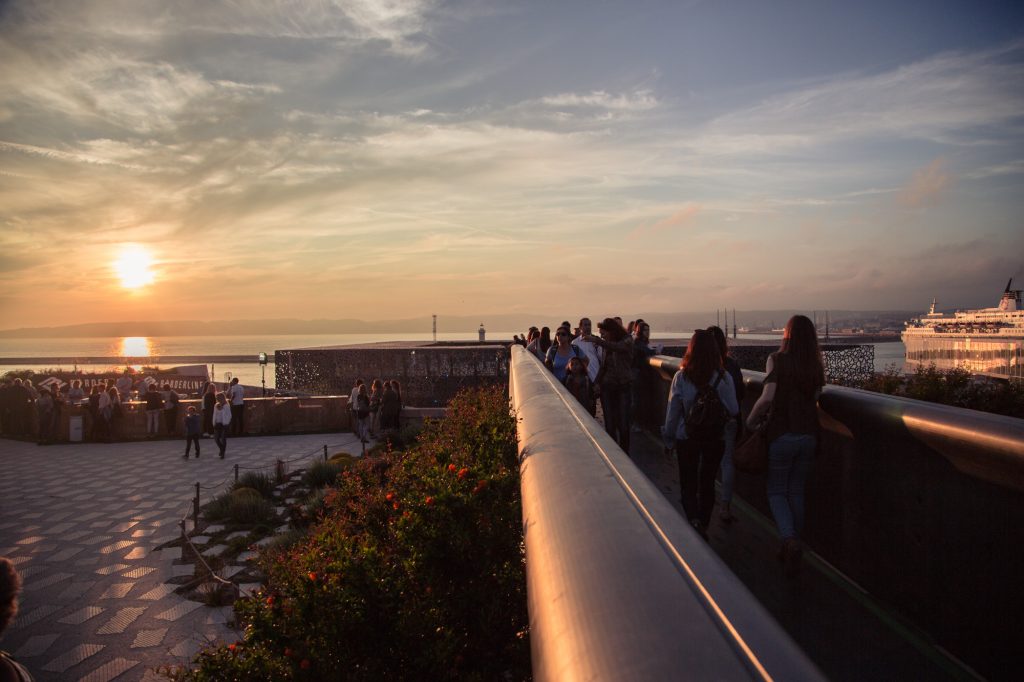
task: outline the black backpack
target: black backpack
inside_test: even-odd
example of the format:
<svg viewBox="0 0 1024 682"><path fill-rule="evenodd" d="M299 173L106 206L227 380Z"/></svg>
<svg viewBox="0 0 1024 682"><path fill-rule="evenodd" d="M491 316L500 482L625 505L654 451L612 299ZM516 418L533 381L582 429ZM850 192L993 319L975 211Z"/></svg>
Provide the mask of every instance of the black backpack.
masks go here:
<svg viewBox="0 0 1024 682"><path fill-rule="evenodd" d="M687 437L703 440L719 440L724 438L724 431L730 417L717 392L717 387L722 380L724 372L720 371L714 382L697 389L697 395L686 414L685 423Z"/></svg>

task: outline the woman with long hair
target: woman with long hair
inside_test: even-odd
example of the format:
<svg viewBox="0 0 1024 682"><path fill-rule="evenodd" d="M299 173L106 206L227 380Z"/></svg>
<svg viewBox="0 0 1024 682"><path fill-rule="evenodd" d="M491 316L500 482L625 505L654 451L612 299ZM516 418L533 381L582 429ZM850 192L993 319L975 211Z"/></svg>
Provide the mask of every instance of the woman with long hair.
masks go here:
<svg viewBox="0 0 1024 682"><path fill-rule="evenodd" d="M216 401L217 388L215 382L207 382L202 397L203 420L202 433L204 437L215 434L213 418Z"/></svg>
<svg viewBox="0 0 1024 682"><path fill-rule="evenodd" d="M594 383L598 384L600 391L600 398L606 431L613 437L628 455L630 451L630 430L631 426L630 395L632 377L633 341L620 322L613 318L605 318L598 326L600 337L587 336L583 339L603 349L604 355Z"/></svg>
<svg viewBox="0 0 1024 682"><path fill-rule="evenodd" d="M817 400L825 383L824 366L815 328L810 319L802 315L795 315L787 322L780 349L768 358L763 391L747 419L748 426L755 427L767 415L766 435L769 445L769 467L767 485L768 501L782 541L779 556L788 575L795 575L799 570L802 553L801 535L805 516L805 487L819 435Z"/></svg>
<svg viewBox="0 0 1024 682"><path fill-rule="evenodd" d="M551 336L551 331L549 327L545 326L540 329L539 349L541 357L545 357L549 349L553 344Z"/></svg>
<svg viewBox="0 0 1024 682"><path fill-rule="evenodd" d="M725 420L718 425L686 423L695 413L694 406L700 398L706 405L709 400L708 392L713 392L728 417L735 417L739 410L732 378L723 368L721 356L713 334L706 330L696 330L691 338L680 368L672 379L663 436L666 452L670 454L674 446L678 462L682 507L691 524L704 538L714 509L714 483L724 451Z"/></svg>
<svg viewBox="0 0 1024 682"><path fill-rule="evenodd" d="M724 452L721 464L720 518L727 523L734 521L735 517L731 513L731 500L735 484L735 467L733 463L733 455L738 437L742 429L742 410L726 424L724 443ZM726 334L717 326L712 326L707 329L713 335L721 356L723 367L732 379L735 390L737 404L742 407L745 391L741 368L735 359L730 355Z"/></svg>

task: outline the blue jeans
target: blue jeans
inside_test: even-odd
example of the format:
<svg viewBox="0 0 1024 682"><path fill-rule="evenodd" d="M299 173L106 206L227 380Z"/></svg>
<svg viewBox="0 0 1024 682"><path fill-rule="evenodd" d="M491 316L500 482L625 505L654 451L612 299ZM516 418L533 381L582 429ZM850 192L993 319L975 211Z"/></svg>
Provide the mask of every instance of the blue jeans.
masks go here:
<svg viewBox="0 0 1024 682"><path fill-rule="evenodd" d="M721 503L726 504L731 503L735 481L735 468L732 457L736 447L736 442L739 425L736 419L732 418L726 425L724 435L724 454L721 463Z"/></svg>
<svg viewBox="0 0 1024 682"><path fill-rule="evenodd" d="M767 494L770 508L782 539L798 537L803 530L805 510L805 486L816 447L816 437L809 434L786 433L769 443L769 468L767 482Z"/></svg>

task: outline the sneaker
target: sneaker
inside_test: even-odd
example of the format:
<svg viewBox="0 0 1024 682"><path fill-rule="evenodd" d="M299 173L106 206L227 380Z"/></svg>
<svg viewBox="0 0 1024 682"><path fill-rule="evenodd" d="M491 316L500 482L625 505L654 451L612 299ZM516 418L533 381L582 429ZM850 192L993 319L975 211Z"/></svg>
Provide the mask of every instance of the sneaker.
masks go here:
<svg viewBox="0 0 1024 682"><path fill-rule="evenodd" d="M736 521L736 517L731 514L730 503L724 503L720 512L719 517L723 522L730 523Z"/></svg>

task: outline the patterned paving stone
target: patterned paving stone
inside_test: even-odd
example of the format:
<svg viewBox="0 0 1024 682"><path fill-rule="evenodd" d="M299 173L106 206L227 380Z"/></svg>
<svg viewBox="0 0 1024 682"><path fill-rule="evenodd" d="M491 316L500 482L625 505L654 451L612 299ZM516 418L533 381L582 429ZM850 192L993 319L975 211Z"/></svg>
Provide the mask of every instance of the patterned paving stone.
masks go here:
<svg viewBox="0 0 1024 682"><path fill-rule="evenodd" d="M147 537L153 535L156 531L155 527L148 529L139 529L134 531L131 535L132 538L138 538Z"/></svg>
<svg viewBox="0 0 1024 682"><path fill-rule="evenodd" d="M244 566L226 566L218 572L223 578L228 579L240 572L246 569Z"/></svg>
<svg viewBox="0 0 1024 682"><path fill-rule="evenodd" d="M146 607L127 607L118 610L117 614L95 632L100 635L120 633L125 631L129 625L145 612Z"/></svg>
<svg viewBox="0 0 1024 682"><path fill-rule="evenodd" d="M215 557L219 556L230 548L226 545L214 545L203 548L202 552L205 557Z"/></svg>
<svg viewBox="0 0 1024 682"><path fill-rule="evenodd" d="M95 570L95 573L102 575L108 575L130 568L130 565L121 563L105 566Z"/></svg>
<svg viewBox="0 0 1024 682"><path fill-rule="evenodd" d="M44 566L36 564L25 569L19 571L24 583L27 582L27 579L44 572L48 569Z"/></svg>
<svg viewBox="0 0 1024 682"><path fill-rule="evenodd" d="M16 566L26 562L31 561L31 557L25 556L15 557L8 555L8 559Z"/></svg>
<svg viewBox="0 0 1024 682"><path fill-rule="evenodd" d="M32 536L18 540L16 544L21 545L28 545L39 542L44 540L46 538L43 536Z"/></svg>
<svg viewBox="0 0 1024 682"><path fill-rule="evenodd" d="M136 521L130 521L128 522L121 523L110 528L108 532L120 533L129 530L139 523Z"/></svg>
<svg viewBox="0 0 1024 682"><path fill-rule="evenodd" d="M226 540L231 540L242 537L246 537L250 533L247 531L235 531L226 536Z"/></svg>
<svg viewBox="0 0 1024 682"><path fill-rule="evenodd" d="M190 538L191 542L196 545L203 545L209 542L212 539L208 536L204 535L195 535Z"/></svg>
<svg viewBox="0 0 1024 682"><path fill-rule="evenodd" d="M191 612L203 607L203 604L196 602L183 602L157 615L156 618L163 620L174 621Z"/></svg>
<svg viewBox="0 0 1024 682"><path fill-rule="evenodd" d="M211 534L220 532L224 530L225 526L222 524L213 524L208 526L204 529L204 533L209 533Z"/></svg>
<svg viewBox="0 0 1024 682"><path fill-rule="evenodd" d="M80 682L108 682L123 674L138 665L140 661L134 661L125 659L119 657L105 663L91 673L81 678Z"/></svg>
<svg viewBox="0 0 1024 682"><path fill-rule="evenodd" d="M139 597L139 599L146 600L159 600L174 592L175 586L164 583L147 592Z"/></svg>
<svg viewBox="0 0 1024 682"><path fill-rule="evenodd" d="M138 567L122 574L122 577L127 578L139 579L158 569L154 567Z"/></svg>
<svg viewBox="0 0 1024 682"><path fill-rule="evenodd" d="M135 543L131 540L123 540L103 547L98 551L102 554L108 554L130 547Z"/></svg>
<svg viewBox="0 0 1024 682"><path fill-rule="evenodd" d="M99 644L80 644L69 651L54 659L42 666L43 670L63 673L69 668L80 663L89 657L94 655L106 647Z"/></svg>
<svg viewBox="0 0 1024 682"><path fill-rule="evenodd" d="M64 591L57 595L57 599L66 604L80 597L91 589L96 583L96 581L86 581L73 583L67 587Z"/></svg>
<svg viewBox="0 0 1024 682"><path fill-rule="evenodd" d="M173 576L193 575L195 569L193 565L188 563L176 564L170 566L168 572Z"/></svg>
<svg viewBox="0 0 1024 682"><path fill-rule="evenodd" d="M73 577L71 573L55 573L39 580L26 580L22 589L23 593L36 591L67 579Z"/></svg>
<svg viewBox="0 0 1024 682"><path fill-rule="evenodd" d="M19 615L13 624L15 628L21 628L26 627L46 617L59 610L62 606L49 604L44 604L30 611Z"/></svg>
<svg viewBox="0 0 1024 682"><path fill-rule="evenodd" d="M124 560L136 560L144 558L147 556L147 552L145 548L141 547L137 547L123 557Z"/></svg>
<svg viewBox="0 0 1024 682"><path fill-rule="evenodd" d="M71 529L77 525L71 522L63 522L48 528L48 534L59 534Z"/></svg>
<svg viewBox="0 0 1024 682"><path fill-rule="evenodd" d="M84 547L71 547L49 556L44 560L51 562L64 562L80 553L84 550Z"/></svg>
<svg viewBox="0 0 1024 682"><path fill-rule="evenodd" d="M159 628L161 629L143 630L138 631L130 648L145 648L159 646L163 641L169 628Z"/></svg>
<svg viewBox="0 0 1024 682"><path fill-rule="evenodd" d="M169 653L173 656L184 659L192 657L202 646L202 644L194 638L181 641L171 649Z"/></svg>
<svg viewBox="0 0 1024 682"><path fill-rule="evenodd" d="M79 625L89 619L102 613L106 610L102 607L88 606L59 619L57 622L74 625Z"/></svg>
<svg viewBox="0 0 1024 682"><path fill-rule="evenodd" d="M66 542L70 542L76 540L85 536L90 535L90 532L86 530L82 530L71 533L65 533L58 538Z"/></svg>
<svg viewBox="0 0 1024 682"><path fill-rule="evenodd" d="M135 583L128 582L130 583L117 583L110 585L107 589L98 599L123 598L131 589Z"/></svg>
<svg viewBox="0 0 1024 682"><path fill-rule="evenodd" d="M27 639L23 645L14 652L15 658L23 658L37 656L43 653L59 638L60 634L55 634L36 635Z"/></svg>

